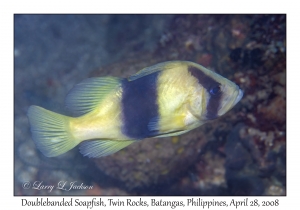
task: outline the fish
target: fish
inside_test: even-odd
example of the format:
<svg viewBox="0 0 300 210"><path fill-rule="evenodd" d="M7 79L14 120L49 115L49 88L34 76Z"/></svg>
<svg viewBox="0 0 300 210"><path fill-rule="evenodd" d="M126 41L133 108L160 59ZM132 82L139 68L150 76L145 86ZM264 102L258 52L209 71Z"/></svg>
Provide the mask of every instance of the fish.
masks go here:
<svg viewBox="0 0 300 210"><path fill-rule="evenodd" d="M97 158L115 153L131 144L147 138L157 138L181 135L225 114L240 101L243 96L243 92L238 85L216 73L198 64L188 61L166 61L143 69L128 78L121 78L109 76L89 78L74 86L66 96L65 105L75 116L67 116L53 112L35 105L30 106L27 113L33 140L37 148L47 157L54 157L65 153L79 145L79 150L83 155L92 158Z"/></svg>

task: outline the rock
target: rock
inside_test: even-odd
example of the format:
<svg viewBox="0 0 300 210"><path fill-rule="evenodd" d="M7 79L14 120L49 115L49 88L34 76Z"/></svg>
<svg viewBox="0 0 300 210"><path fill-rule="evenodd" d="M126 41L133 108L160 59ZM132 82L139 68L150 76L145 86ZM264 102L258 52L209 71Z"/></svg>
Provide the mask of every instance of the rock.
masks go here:
<svg viewBox="0 0 300 210"><path fill-rule="evenodd" d="M183 173L195 162L202 147L207 141L209 135L205 134L205 126L204 128L200 128L178 137L146 139L136 143L124 149L119 152L109 156L97 159L95 159L96 166L106 174L118 180L120 180L125 184L128 189L143 188L148 188L155 185L159 185L171 183Z"/></svg>

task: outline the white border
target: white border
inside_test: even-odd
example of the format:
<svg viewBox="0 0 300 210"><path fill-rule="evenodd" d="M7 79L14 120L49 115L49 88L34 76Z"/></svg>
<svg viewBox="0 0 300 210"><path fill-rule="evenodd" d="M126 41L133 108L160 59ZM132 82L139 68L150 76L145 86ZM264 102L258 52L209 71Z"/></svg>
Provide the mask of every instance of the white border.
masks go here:
<svg viewBox="0 0 300 210"><path fill-rule="evenodd" d="M118 1L59 1L55 0L49 1L11 1L3 0L1 4L0 14L1 34L0 44L1 48L1 63L0 68L1 80L0 84L1 96L1 109L2 113L1 120L1 128L3 135L1 135L1 178L0 193L1 195L0 206L9 209L17 208L21 206L21 198L33 199L36 197L13 197L13 179L14 175L13 162L13 95L13 14L16 13L228 13L287 13L287 26L288 60L287 67L289 71L287 74L288 103L287 110L288 127L287 142L287 158L288 162L287 167L287 197L276 197L280 199L280 207L294 206L298 206L298 198L299 190L298 186L299 168L299 133L296 132L299 127L299 93L299 61L299 13L297 4L293 4L294 1L273 1L269 0L265 1L258 0L244 1L239 0L227 1L222 0L214 1L160 1L155 0L147 1L134 1L130 0ZM168 200L186 200L188 197L162 197ZM229 200L232 198L226 197L216 197L217 200ZM272 199L275 197L256 197L261 200L266 199ZM89 200L93 197L77 197L83 200ZM205 199L214 199L211 197L205 197ZM74 209L69 207L64 207L64 209ZM51 199L58 199L61 197L54 197ZM120 199L126 199L126 197L120 197ZM145 199L151 199L151 197L145 197ZM117 208L105 208L108 209L119 209ZM155 209L160 209L160 207L155 207ZM243 197L237 197L242 200Z"/></svg>

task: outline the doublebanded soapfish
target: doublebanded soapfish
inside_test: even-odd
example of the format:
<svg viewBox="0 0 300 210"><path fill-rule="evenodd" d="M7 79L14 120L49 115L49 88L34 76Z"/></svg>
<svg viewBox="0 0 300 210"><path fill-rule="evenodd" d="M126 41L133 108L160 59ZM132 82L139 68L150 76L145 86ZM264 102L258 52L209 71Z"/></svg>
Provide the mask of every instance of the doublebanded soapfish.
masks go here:
<svg viewBox="0 0 300 210"><path fill-rule="evenodd" d="M57 156L70 150L80 143L80 151L84 156L93 157L100 157L114 153L131 144L147 138L174 136L183 134L209 121L223 115L239 102L243 95L242 91L236 84L198 64L186 61L170 61L157 64L143 69L137 73L125 79L114 77L101 77L89 78L74 86L66 98L66 106L80 117L70 117L59 114L34 105L30 106L27 114L29 119L33 139L38 149L47 157Z"/></svg>

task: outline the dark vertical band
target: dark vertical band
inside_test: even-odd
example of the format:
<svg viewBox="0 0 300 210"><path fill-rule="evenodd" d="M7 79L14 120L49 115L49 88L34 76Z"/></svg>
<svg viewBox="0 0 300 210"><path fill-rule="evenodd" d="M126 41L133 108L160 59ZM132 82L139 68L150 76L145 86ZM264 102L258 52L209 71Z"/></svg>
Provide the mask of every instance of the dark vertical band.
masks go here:
<svg viewBox="0 0 300 210"><path fill-rule="evenodd" d="M140 78L129 82L127 79L124 79L122 83L122 88L123 90L121 104L122 108L123 120L123 125L122 132L130 138L135 139L141 139L149 137L156 135L157 132L149 131L148 126L150 120L158 116L157 91L157 77L159 76L159 72L158 72Z"/></svg>
<svg viewBox="0 0 300 210"><path fill-rule="evenodd" d="M206 118L209 119L214 119L218 117L218 112L221 101L222 96L222 92L221 94L213 95L210 92L210 90L215 87L220 85L220 83L219 83L212 78L203 73L202 70L197 68L193 66L189 66L188 69L192 76L193 76L198 79L199 84L203 86L207 91L207 92L210 96L209 100L206 107L207 111Z"/></svg>

